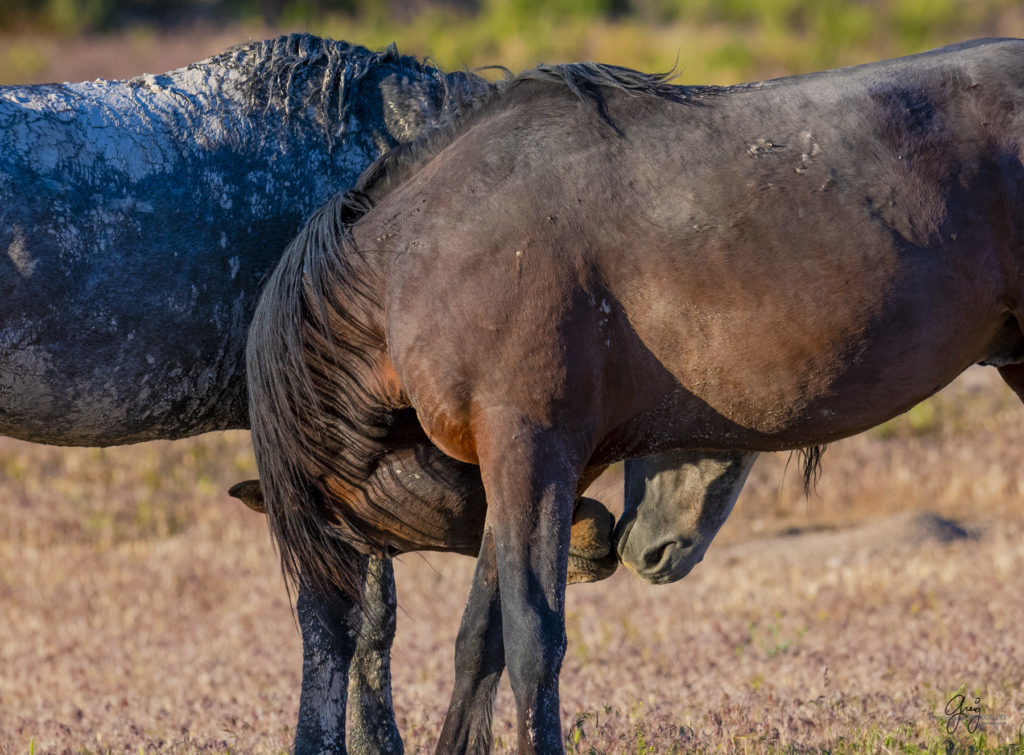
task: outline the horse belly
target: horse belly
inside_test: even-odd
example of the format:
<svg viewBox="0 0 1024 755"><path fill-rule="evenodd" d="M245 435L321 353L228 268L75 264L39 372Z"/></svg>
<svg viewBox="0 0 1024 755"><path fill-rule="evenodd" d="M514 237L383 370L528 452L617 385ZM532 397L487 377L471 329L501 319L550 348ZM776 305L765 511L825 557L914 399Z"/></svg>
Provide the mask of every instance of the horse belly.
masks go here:
<svg viewBox="0 0 1024 755"><path fill-rule="evenodd" d="M818 318L795 330L772 320L751 331L723 314L726 323L732 321L735 337L729 339L727 326L720 337L706 333L681 351L655 353L657 360L676 381L669 392L651 403L668 407L662 415L673 437L662 439L662 444L764 450L823 443L857 433L901 413L946 385L967 367L981 359L1004 323L1005 315L993 306L979 306L949 291L935 291L936 306L921 308L919 298L909 294L876 301L877 307L866 316L834 319L836 310L825 300ZM702 324L690 321L682 332L700 333Z"/></svg>
<svg viewBox="0 0 1024 755"><path fill-rule="evenodd" d="M647 403L646 412L664 406L673 438L663 443L763 450L825 442L861 431L901 413L947 384L968 366L982 359L1005 323L1006 308L998 299L999 273L983 256L946 244L908 250L883 229L866 222L861 233L822 253L815 237L829 234L821 228L788 234L789 248L773 247L771 233L764 234L765 245L742 245L730 238L728 252L712 245L686 251L677 258L671 292L620 290L618 294L642 352L626 358L633 362L645 359L670 376L667 392Z"/></svg>

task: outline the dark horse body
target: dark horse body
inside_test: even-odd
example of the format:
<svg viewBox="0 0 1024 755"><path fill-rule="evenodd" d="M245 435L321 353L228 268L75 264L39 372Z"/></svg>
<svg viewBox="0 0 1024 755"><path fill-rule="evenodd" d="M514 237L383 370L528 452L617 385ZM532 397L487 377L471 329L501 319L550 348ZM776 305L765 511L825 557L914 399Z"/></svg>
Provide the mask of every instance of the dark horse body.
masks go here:
<svg viewBox="0 0 1024 755"><path fill-rule="evenodd" d="M469 73L446 74L392 49L379 52L304 34L243 45L178 70L121 81L0 87L0 396L0 433L32 441L66 445L112 445L248 426L243 352L258 289L305 218L327 198L354 185L358 176L382 153L442 124L450 124L493 86ZM295 749L312 752L345 747L346 678L353 680L349 738L358 749L401 750L390 707L388 653L394 629L395 588L388 563L370 563L364 604L374 609L372 622L365 623L347 600L299 591L298 616L304 639L303 691ZM446 495L451 483L424 475L418 497ZM472 472L461 494L483 499L478 472ZM409 476L427 471L411 459L405 467ZM344 624L344 630L326 630L325 623ZM476 552L463 540L460 550Z"/></svg>
<svg viewBox="0 0 1024 755"><path fill-rule="evenodd" d="M1021 391L1024 191L1024 41L997 40L969 43L895 61L726 89L677 88L632 72L591 65L541 69L519 78L454 136L382 171L365 192L376 205L347 231L343 201L324 207L286 254L260 301L249 342L250 396L254 435L272 522L287 568L324 585L342 584L352 571L353 551L391 547L378 523L401 512L365 502L396 459L432 443L458 462L479 465L487 497L486 529L471 600L499 594L504 646L518 710L521 751L560 751L557 679L564 647L563 603L570 516L578 482L587 469L617 459L686 448L710 448L739 453L796 448L849 436L904 411L977 362L996 364L1012 388Z"/></svg>
<svg viewBox="0 0 1024 755"><path fill-rule="evenodd" d="M59 445L111 445L161 438L179 438L213 430L248 427L243 347L260 285L309 214L333 193L351 188L360 174L383 152L435 126L456 120L466 105L492 89L488 82L467 73L446 74L392 49L379 52L306 34L242 45L179 70L122 81L0 88L0 434ZM325 631L320 614L341 615L343 608L303 592L298 599L305 655L297 750L344 748L345 680L356 640L346 632ZM355 677L363 693L355 697L361 716L353 717L364 747L401 748L390 715L387 681L388 632L362 632ZM395 600L389 566L377 564L367 600Z"/></svg>

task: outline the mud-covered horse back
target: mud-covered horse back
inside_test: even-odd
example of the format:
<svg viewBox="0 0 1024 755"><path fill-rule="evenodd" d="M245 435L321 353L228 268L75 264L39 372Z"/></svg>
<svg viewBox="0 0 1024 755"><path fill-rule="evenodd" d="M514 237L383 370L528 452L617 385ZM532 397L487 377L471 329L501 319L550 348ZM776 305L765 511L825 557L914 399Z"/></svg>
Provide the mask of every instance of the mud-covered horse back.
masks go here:
<svg viewBox="0 0 1024 755"><path fill-rule="evenodd" d="M328 197L353 185L358 175L384 150L455 114L463 101L490 89L482 80L467 74L446 75L392 49L377 53L349 44L301 34L241 46L179 70L122 81L0 88L0 418L0 434L55 444L106 445L247 426L243 354L247 329L260 283L307 216Z"/></svg>

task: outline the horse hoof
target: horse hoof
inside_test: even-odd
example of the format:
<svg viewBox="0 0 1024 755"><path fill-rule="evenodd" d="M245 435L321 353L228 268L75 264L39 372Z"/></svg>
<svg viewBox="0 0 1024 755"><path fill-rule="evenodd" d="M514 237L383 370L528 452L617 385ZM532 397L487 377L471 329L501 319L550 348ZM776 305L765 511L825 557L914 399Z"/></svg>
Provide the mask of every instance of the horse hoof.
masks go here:
<svg viewBox="0 0 1024 755"><path fill-rule="evenodd" d="M569 560L567 580L569 584L601 581L614 573L618 563L617 555L612 546L612 531L614 527L615 518L602 503L594 499L584 497L579 500L574 512L569 550Z"/></svg>

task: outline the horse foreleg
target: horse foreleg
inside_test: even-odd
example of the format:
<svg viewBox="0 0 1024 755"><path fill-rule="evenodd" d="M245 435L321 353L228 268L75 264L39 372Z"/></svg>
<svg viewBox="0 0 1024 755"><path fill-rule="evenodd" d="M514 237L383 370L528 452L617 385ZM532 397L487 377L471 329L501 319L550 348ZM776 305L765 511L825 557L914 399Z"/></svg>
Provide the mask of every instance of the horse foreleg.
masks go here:
<svg viewBox="0 0 1024 755"><path fill-rule="evenodd" d="M565 647L564 600L571 524L576 487L584 465L553 431L536 430L532 422L514 420L496 425L480 423L476 441L488 504L485 532L494 538L505 653L510 682L516 699L518 723L518 748L521 753L555 753L563 751L559 705L558 678Z"/></svg>
<svg viewBox="0 0 1024 755"><path fill-rule="evenodd" d="M393 755L403 753L404 749L394 716L391 692L390 654L396 627L396 596L393 567L390 558L368 557L363 585L363 618L350 668L348 688L348 720L347 741L349 752Z"/></svg>
<svg viewBox="0 0 1024 755"><path fill-rule="evenodd" d="M457 638L455 652L455 683L436 752L440 755L451 753L487 753L491 751L492 737L491 724L494 696L505 665L500 600L494 540L490 534L484 534L471 588Z"/></svg>
<svg viewBox="0 0 1024 755"><path fill-rule="evenodd" d="M303 641L303 666L299 716L294 745L296 755L318 755L324 752L345 753L345 718L348 674L362 620L360 608L355 601L339 590L328 594L300 585L297 606L297 613Z"/></svg>

